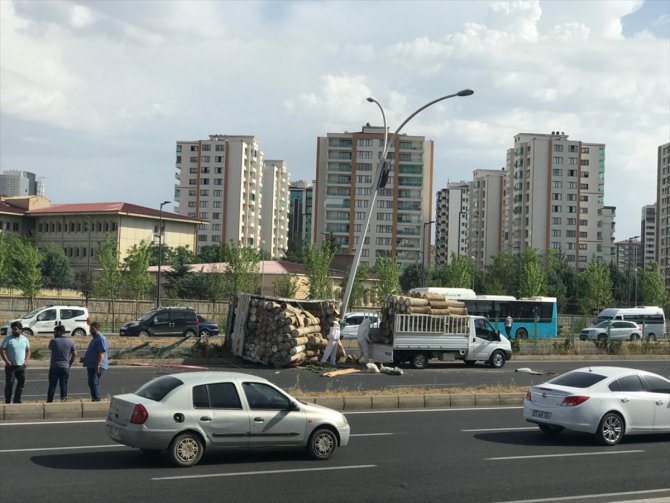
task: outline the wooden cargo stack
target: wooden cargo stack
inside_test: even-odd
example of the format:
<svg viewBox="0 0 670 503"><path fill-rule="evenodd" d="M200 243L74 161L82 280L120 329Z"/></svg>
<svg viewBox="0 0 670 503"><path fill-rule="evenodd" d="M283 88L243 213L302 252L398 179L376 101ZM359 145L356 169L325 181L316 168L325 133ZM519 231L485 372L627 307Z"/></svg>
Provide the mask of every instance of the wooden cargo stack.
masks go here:
<svg viewBox="0 0 670 503"><path fill-rule="evenodd" d="M373 342L388 344L393 343L393 334L394 318L395 314L418 314L438 316L467 316L468 314L463 302L455 300L447 299L441 294L426 292L420 292L411 296L389 295L383 303L381 310L381 318L378 332L373 338Z"/></svg>
<svg viewBox="0 0 670 503"><path fill-rule="evenodd" d="M327 343L327 336L331 321L336 318L337 313L333 304L329 301L302 303L283 300L255 297L250 300L244 341L243 356L251 360L276 367L293 366L305 363L316 363L322 355Z"/></svg>

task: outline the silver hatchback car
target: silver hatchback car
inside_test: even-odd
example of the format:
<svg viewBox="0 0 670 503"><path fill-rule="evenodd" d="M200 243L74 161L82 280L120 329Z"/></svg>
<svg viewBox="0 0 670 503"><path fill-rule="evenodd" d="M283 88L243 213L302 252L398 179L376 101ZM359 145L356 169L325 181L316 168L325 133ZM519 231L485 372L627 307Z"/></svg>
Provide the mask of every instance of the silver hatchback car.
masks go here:
<svg viewBox="0 0 670 503"><path fill-rule="evenodd" d="M177 466L188 467L198 463L207 448L249 449L264 448L304 447L313 459L325 460L330 458L338 446L343 447L349 443L350 427L346 418L342 413L319 405L300 402L266 380L252 375L228 372L194 372L161 376L145 384L134 393L117 395L112 398L106 425L108 436L119 443L148 452L167 451L168 456Z"/></svg>

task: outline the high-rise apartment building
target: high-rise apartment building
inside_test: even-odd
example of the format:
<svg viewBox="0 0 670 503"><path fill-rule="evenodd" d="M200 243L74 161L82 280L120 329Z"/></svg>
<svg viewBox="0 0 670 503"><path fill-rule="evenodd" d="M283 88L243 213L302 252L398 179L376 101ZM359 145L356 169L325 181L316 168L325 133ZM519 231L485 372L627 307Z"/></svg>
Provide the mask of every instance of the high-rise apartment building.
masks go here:
<svg viewBox="0 0 670 503"><path fill-rule="evenodd" d="M478 169L473 172L473 180L470 184L468 254L473 259L478 268L490 265L494 256L501 252L501 243L503 194L506 174L505 170L496 170Z"/></svg>
<svg viewBox="0 0 670 503"><path fill-rule="evenodd" d="M315 242L319 244L328 236L332 236L338 244L341 252L353 254L360 238L369 211L373 211L370 226L362 251L361 265L374 266L377 256L394 255L400 264L425 263L430 252L429 239L425 239L423 225L431 220L432 210L433 143L422 136L398 135L390 147L388 155L391 170L386 187L379 190L376 206L371 208L373 188L376 182L375 171L383 150L384 128L365 125L360 132L329 133L317 139L317 171L314 210Z"/></svg>
<svg viewBox="0 0 670 503"><path fill-rule="evenodd" d="M257 137L251 136L210 135L208 140L178 141L176 145L176 176L175 197L178 214L209 221L209 224L201 224L198 233L198 247L226 242L230 242L259 249L261 245L263 176L263 153L259 147Z"/></svg>
<svg viewBox="0 0 670 503"><path fill-rule="evenodd" d="M657 224L656 235L656 255L661 274L665 283L666 290L670 292L670 142L658 147L657 176L657 203L656 220Z"/></svg>
<svg viewBox="0 0 670 503"><path fill-rule="evenodd" d="M289 185L289 174L284 160L264 160L263 171L262 218L261 230L262 249L269 252L273 258L282 258L288 247Z"/></svg>
<svg viewBox="0 0 670 503"><path fill-rule="evenodd" d="M45 187L41 180L32 172L15 170L8 170L0 173L0 195L9 197L22 196L45 196Z"/></svg>
<svg viewBox="0 0 670 503"><path fill-rule="evenodd" d="M306 243L311 243L313 234L312 230L313 210L313 184L302 180L290 183L290 197L288 237L290 241L294 239Z"/></svg>
<svg viewBox="0 0 670 503"><path fill-rule="evenodd" d="M607 264L616 263L616 248L614 242L615 229L616 207L614 206L604 206L602 210L602 226L604 238L602 245L602 258ZM610 236L609 240L605 238L609 235Z"/></svg>
<svg viewBox="0 0 670 503"><path fill-rule="evenodd" d="M436 200L435 241L435 266L447 265L451 260L452 254L458 256L468 254L468 245L469 195L470 187L466 181L448 183L447 188L438 190Z"/></svg>
<svg viewBox="0 0 670 503"><path fill-rule="evenodd" d="M642 265L642 243L637 239L630 239L622 240L614 243L615 247L615 264L618 269L624 273L635 270Z"/></svg>
<svg viewBox="0 0 670 503"><path fill-rule="evenodd" d="M642 244L642 258L642 267L646 270L652 263L656 262L656 207L655 203L650 205L647 205L642 208L640 237Z"/></svg>
<svg viewBox="0 0 670 503"><path fill-rule="evenodd" d="M516 254L530 247L543 251L550 248L561 251L569 264L582 270L594 258L603 257L604 243L610 243L611 236L603 221L605 162L605 145L572 140L565 133L556 131L549 134L517 134L514 139L514 147L507 151L506 176L503 210L503 251Z"/></svg>

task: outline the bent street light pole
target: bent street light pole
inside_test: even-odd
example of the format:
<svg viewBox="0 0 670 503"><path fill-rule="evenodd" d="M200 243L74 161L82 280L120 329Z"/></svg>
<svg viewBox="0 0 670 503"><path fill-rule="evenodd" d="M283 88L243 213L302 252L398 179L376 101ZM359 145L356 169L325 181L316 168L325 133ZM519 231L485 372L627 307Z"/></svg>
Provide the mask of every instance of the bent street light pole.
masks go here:
<svg viewBox="0 0 670 503"><path fill-rule="evenodd" d="M170 201L165 201L160 204L159 211L159 218L158 241L159 245L158 258L157 279L156 296L156 308L160 307L160 285L162 254L162 236L163 232L162 225L162 210L163 206L170 203Z"/></svg>
<svg viewBox="0 0 670 503"><path fill-rule="evenodd" d="M386 120L385 114L382 106L377 100L371 97L366 98L368 102L375 103L379 108L382 114L384 131L384 145L382 154L377 164L374 189L370 206L368 210L366 222L363 228L350 270L349 275L342 302L340 316L343 317L347 312L354 281L371 219L372 214L374 210L379 189L379 182L382 174L390 144L394 142L395 138L406 124L419 113L425 109L441 101L451 98L469 96L475 93L469 89L464 89L457 93L444 96L434 100L419 108L403 121L390 138L388 138Z"/></svg>

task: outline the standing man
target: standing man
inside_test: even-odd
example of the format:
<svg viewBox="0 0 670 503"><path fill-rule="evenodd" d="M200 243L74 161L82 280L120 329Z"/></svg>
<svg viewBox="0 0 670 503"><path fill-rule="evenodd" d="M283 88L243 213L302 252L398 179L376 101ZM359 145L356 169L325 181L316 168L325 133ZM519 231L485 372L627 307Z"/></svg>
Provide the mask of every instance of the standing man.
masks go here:
<svg viewBox="0 0 670 503"><path fill-rule="evenodd" d="M92 401L96 402L100 401L99 382L103 372L108 368L108 348L106 339L100 330L100 326L98 322L92 322L90 328L92 338L84 357L84 365L87 369L88 377L88 383L90 390Z"/></svg>
<svg viewBox="0 0 670 503"><path fill-rule="evenodd" d="M29 340L26 336L22 335L22 324L17 321L11 323L10 328L11 333L6 336L0 345L0 354L5 364L5 403L8 404L12 402L12 395L14 383L16 380L13 403L21 403L21 397L25 382L25 370L30 358L31 353Z"/></svg>
<svg viewBox="0 0 670 503"><path fill-rule="evenodd" d="M54 338L49 341L48 349L51 351L51 357L48 377L49 383L47 397L47 402L51 403L53 400L57 384L59 384L61 401L67 400L69 374L70 368L74 362L76 357L76 350L74 342L69 338L64 337L66 331L64 325L57 325L54 330Z"/></svg>
<svg viewBox="0 0 670 503"><path fill-rule="evenodd" d="M507 338L510 339L510 337L512 330L513 323L513 319L509 313L506 319L505 318L504 326Z"/></svg>
<svg viewBox="0 0 670 503"><path fill-rule="evenodd" d="M321 362L323 364L330 360L331 365L336 366L337 360L337 355L338 343L340 339L340 326L337 320L332 320L331 325L328 337L328 344L324 352Z"/></svg>
<svg viewBox="0 0 670 503"><path fill-rule="evenodd" d="M359 325L357 332L357 339L358 345L362 353L361 363L365 363L369 360L370 356L369 345L370 339L369 335L371 323L371 319L366 315L363 320Z"/></svg>

